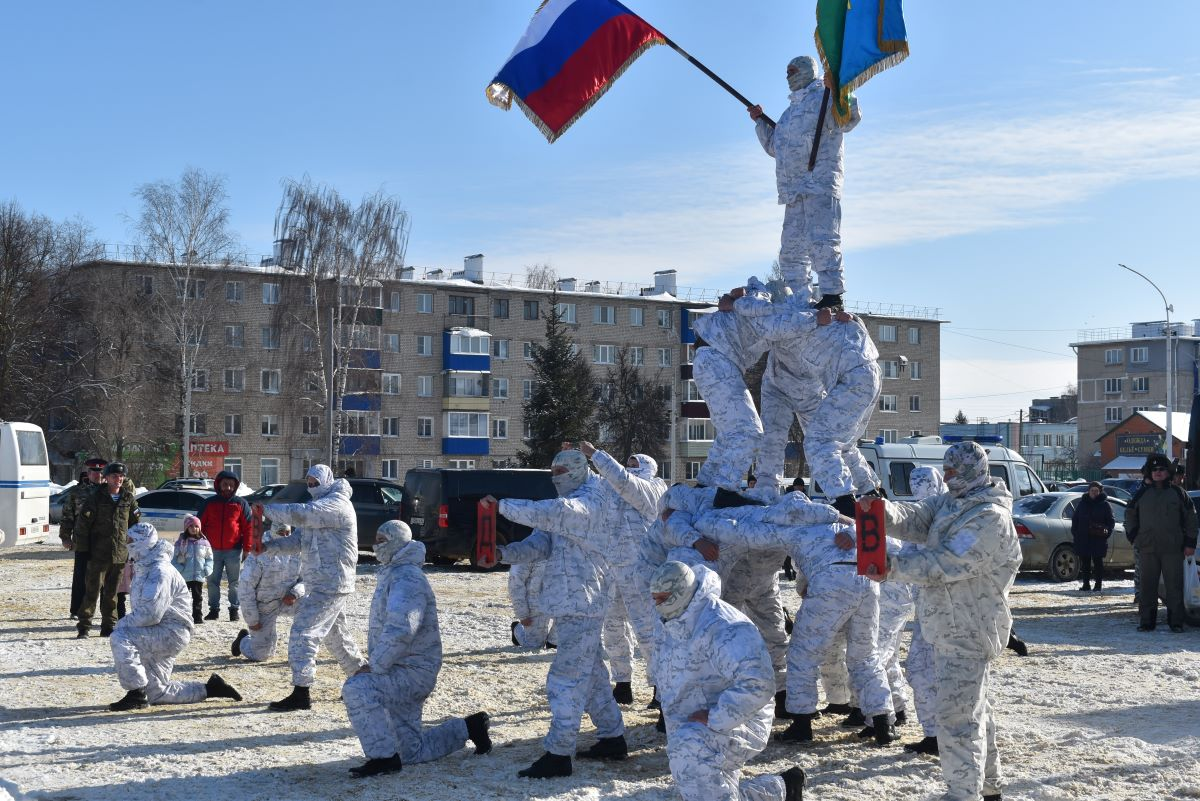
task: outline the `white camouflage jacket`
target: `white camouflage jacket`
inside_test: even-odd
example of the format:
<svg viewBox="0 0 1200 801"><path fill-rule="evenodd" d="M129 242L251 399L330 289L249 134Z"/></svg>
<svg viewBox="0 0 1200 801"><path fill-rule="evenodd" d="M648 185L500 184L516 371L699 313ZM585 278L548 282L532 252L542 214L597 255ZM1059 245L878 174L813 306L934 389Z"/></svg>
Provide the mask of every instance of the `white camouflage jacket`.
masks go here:
<svg viewBox="0 0 1200 801"><path fill-rule="evenodd" d="M191 594L183 577L172 565L173 544L161 539L151 550L148 558L135 562L134 573L129 595L130 607L129 613L120 621L119 625L146 627L160 624L187 630L189 634L193 631Z"/></svg>
<svg viewBox="0 0 1200 801"><path fill-rule="evenodd" d="M823 82L818 80L789 95L790 105L780 116L774 129L761 119L756 122L756 133L765 151L776 160L776 173L779 205L793 203L800 195L829 194L840 198L843 179L843 134L853 129L861 119L856 97L850 97L851 117L845 126L838 125L831 109L827 109L814 169L810 173L808 165L824 92Z"/></svg>
<svg viewBox="0 0 1200 801"><path fill-rule="evenodd" d="M604 451L597 451L591 458L592 463L606 484L606 500L610 522L606 531L596 531L596 535L608 534L610 540L605 548L608 565L614 569L629 571L636 567L647 531L657 518L660 502L667 489L666 483L656 476L647 479L634 474Z"/></svg>
<svg viewBox="0 0 1200 801"><path fill-rule="evenodd" d="M368 636L368 659L371 670L382 672L401 666L408 670L428 673L435 677L440 669L443 657L435 595L422 570L426 551L424 543L411 540L401 548L389 562L380 568L370 610Z"/></svg>
<svg viewBox="0 0 1200 801"><path fill-rule="evenodd" d="M298 555L265 552L261 554L249 554L242 564L239 583L239 595L241 603L241 613L249 626L258 625L263 615L294 614L296 605L283 605L283 597L291 593L297 600L305 595L305 586L299 579L301 560Z"/></svg>
<svg viewBox="0 0 1200 801"><path fill-rule="evenodd" d="M267 509L267 515L275 525L284 524L301 529L298 535L274 538L264 546L267 553L302 553L300 576L309 593L348 594L354 591L358 551L356 515L351 502L352 488L346 480L338 479L323 497L307 503L270 505Z"/></svg>

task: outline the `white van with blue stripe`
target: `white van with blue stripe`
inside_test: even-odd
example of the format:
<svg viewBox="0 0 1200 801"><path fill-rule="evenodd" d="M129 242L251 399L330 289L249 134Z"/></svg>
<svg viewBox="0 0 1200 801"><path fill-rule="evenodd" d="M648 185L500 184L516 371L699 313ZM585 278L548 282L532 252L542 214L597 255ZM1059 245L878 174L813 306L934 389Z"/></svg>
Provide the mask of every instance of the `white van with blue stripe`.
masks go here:
<svg viewBox="0 0 1200 801"><path fill-rule="evenodd" d="M48 536L50 528L49 516L50 480L48 453L42 429L38 426L30 423L0 421L0 539L0 546L7 547L23 542L41 541Z"/></svg>

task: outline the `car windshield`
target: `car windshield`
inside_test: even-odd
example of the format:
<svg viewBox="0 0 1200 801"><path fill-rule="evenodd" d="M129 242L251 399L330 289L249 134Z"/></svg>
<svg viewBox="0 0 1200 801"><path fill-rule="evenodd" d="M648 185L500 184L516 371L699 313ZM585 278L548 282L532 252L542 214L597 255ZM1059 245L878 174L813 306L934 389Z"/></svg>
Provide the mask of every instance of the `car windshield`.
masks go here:
<svg viewBox="0 0 1200 801"><path fill-rule="evenodd" d="M1053 505L1056 499L1053 495L1031 495L1021 498L1014 503L1012 511L1014 515L1030 515L1045 514Z"/></svg>

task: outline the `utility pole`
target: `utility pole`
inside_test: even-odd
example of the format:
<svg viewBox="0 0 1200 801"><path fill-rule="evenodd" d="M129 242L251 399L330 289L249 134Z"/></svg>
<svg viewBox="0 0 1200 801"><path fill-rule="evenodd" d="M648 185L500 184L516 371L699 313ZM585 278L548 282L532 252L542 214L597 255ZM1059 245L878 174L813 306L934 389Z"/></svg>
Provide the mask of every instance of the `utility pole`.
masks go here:
<svg viewBox="0 0 1200 801"><path fill-rule="evenodd" d="M1152 281L1141 273L1120 263L1120 267L1141 277L1157 291L1162 299L1165 307L1166 319L1165 339L1166 347L1166 411L1165 422L1166 444L1165 448L1168 459L1173 459L1173 449L1172 415L1174 400L1174 357L1172 345L1172 331L1170 315L1173 310L1173 305L1169 304L1160 288Z"/></svg>

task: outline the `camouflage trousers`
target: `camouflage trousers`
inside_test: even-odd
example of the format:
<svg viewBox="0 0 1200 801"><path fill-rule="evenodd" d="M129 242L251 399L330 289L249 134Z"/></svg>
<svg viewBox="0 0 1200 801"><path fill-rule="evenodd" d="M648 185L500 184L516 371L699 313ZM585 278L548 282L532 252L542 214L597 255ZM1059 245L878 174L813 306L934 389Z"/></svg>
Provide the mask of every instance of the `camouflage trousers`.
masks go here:
<svg viewBox="0 0 1200 801"><path fill-rule="evenodd" d="M262 614L259 618L260 630L248 630L249 632L242 640L239 647L243 657L250 661L257 662L263 662L273 657L276 651L278 638L277 631L277 623L279 615L275 614Z"/></svg>
<svg viewBox="0 0 1200 801"><path fill-rule="evenodd" d="M915 621L913 629L913 633L905 666L906 677L912 689L915 709L925 736L937 736L936 696L934 660L932 646L924 639L919 621Z"/></svg>
<svg viewBox="0 0 1200 801"><path fill-rule="evenodd" d="M846 667L846 651L847 645L845 628L836 633L826 656L822 661L819 672L821 685L827 704L844 704L857 705L857 700L851 691L849 677Z"/></svg>
<svg viewBox="0 0 1200 801"><path fill-rule="evenodd" d="M117 622L110 639L110 645L120 684L127 691L142 688L151 704L179 704L200 702L208 698L204 682L186 682L172 681L171 676L176 658L189 643L191 634L187 626L181 623L161 623L150 626L138 626L127 623L131 619L127 617Z"/></svg>
<svg viewBox="0 0 1200 801"><path fill-rule="evenodd" d="M602 640L604 657L609 664L612 682L630 682L632 677L632 669L635 635L624 603L615 582L609 581L609 599L602 627Z"/></svg>
<svg viewBox="0 0 1200 801"><path fill-rule="evenodd" d="M422 728L423 705L435 686L436 674L426 670L414 670L395 666L387 671L356 674L347 679L342 688L342 694L351 724L368 759L377 759L399 754L404 765L433 761L462 748L468 737L465 719L454 718L434 726Z"/></svg>
<svg viewBox="0 0 1200 801"><path fill-rule="evenodd" d="M693 365L693 378L708 407L716 435L696 479L701 485L737 490L742 479L755 461L763 435L763 426L750 393L745 384L743 373L732 360L712 347L702 347L697 350Z"/></svg>
<svg viewBox="0 0 1200 801"><path fill-rule="evenodd" d="M353 594L333 594L313 592L300 599L289 637L288 657L293 676L292 685L309 687L314 683L316 674L316 658L319 647L323 644L332 652L346 676L351 676L366 663L350 633L345 608Z"/></svg>
<svg viewBox="0 0 1200 801"><path fill-rule="evenodd" d="M756 625L767 646L774 670L777 692L786 688L786 667L788 644L784 611L780 596L777 575L787 552L779 550L753 551L734 565L728 580L723 583L722 599L740 610Z"/></svg>
<svg viewBox="0 0 1200 801"><path fill-rule="evenodd" d="M549 643L556 643L555 635L554 620L547 615L541 613L532 615L530 625L526 626L518 622L513 631L513 635L517 640L520 647L528 649L542 649Z"/></svg>
<svg viewBox="0 0 1200 801"><path fill-rule="evenodd" d="M811 296L811 273L816 272L821 294L841 294L845 291L840 230L841 214L840 198L829 195L800 195L791 203L786 204L783 223L779 256L779 268L786 284L793 292L793 296L807 302Z"/></svg>
<svg viewBox="0 0 1200 801"><path fill-rule="evenodd" d="M764 750L771 730L772 718L769 707L750 721L727 733L717 732L700 723L690 722L675 726L668 721L667 751L670 769L678 791L685 801L782 801L786 797L783 779L775 774L742 779L742 769L745 763Z"/></svg>
<svg viewBox="0 0 1200 801"><path fill-rule="evenodd" d="M900 664L900 642L905 627L913 612L914 603L908 586L894 582L882 582L880 586L880 615L878 641L880 660L886 674L892 697L893 708L898 712L906 708L910 698L909 689Z"/></svg>
<svg viewBox="0 0 1200 801"><path fill-rule="evenodd" d="M978 801L982 795L1000 794L1001 777L999 756L996 745L996 730L992 707L988 699L989 660L944 656L935 652L936 712L941 768L949 790L944 801Z"/></svg>
<svg viewBox="0 0 1200 801"><path fill-rule="evenodd" d="M590 716L598 737L605 738L623 735L624 729L621 711L612 695L608 671L602 659L601 636L602 619L567 616L556 619L558 647L546 678L547 695L551 713L550 729L544 741L544 750L555 755L574 756L582 716L585 712Z"/></svg>

